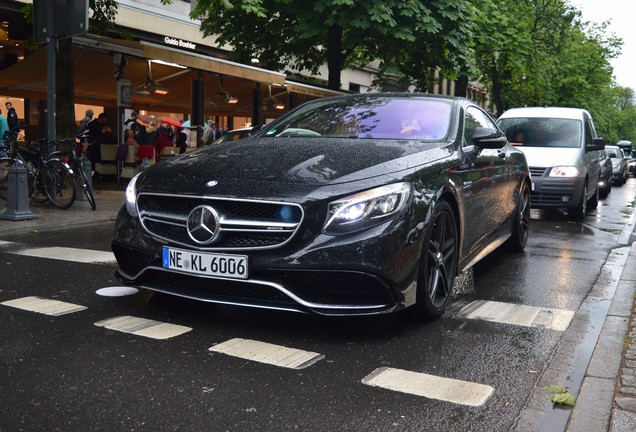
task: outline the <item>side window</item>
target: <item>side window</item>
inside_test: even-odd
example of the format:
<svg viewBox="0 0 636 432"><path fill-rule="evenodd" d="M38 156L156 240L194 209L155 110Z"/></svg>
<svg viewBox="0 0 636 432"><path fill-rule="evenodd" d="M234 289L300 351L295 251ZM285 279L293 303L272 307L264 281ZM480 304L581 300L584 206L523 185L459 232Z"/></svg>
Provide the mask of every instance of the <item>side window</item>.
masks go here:
<svg viewBox="0 0 636 432"><path fill-rule="evenodd" d="M585 125L585 144L592 144L594 136L594 130L590 120L587 116L584 123Z"/></svg>
<svg viewBox="0 0 636 432"><path fill-rule="evenodd" d="M466 111L464 127L464 146L472 145L472 139L476 128L481 127L497 129L494 123L489 116L479 109L475 107L469 107Z"/></svg>

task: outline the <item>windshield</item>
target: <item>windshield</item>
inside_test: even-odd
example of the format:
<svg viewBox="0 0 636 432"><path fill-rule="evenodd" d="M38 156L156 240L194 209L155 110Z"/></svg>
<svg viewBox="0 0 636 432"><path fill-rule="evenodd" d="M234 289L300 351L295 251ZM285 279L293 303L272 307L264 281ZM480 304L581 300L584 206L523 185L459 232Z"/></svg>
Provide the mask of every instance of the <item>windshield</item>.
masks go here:
<svg viewBox="0 0 636 432"><path fill-rule="evenodd" d="M573 119L539 118L504 118L499 120L497 124L506 135L511 144L519 146L530 147L568 147L575 148L581 146L581 121Z"/></svg>
<svg viewBox="0 0 636 432"><path fill-rule="evenodd" d="M271 124L265 132L263 136L278 137L296 136L313 137L335 137L422 140L440 140L447 137L451 119L451 101L412 97L365 97L339 98L307 104L289 115Z"/></svg>

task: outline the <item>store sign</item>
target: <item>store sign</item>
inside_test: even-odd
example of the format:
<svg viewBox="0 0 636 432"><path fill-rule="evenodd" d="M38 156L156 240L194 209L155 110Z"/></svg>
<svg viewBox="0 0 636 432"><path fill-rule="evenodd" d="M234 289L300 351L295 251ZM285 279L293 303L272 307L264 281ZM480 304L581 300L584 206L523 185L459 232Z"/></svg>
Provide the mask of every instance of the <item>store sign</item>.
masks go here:
<svg viewBox="0 0 636 432"><path fill-rule="evenodd" d="M181 48L187 48L185 49L195 50L196 48L196 44L188 41L184 41L180 39L172 38L167 36L164 38L164 42L169 45Z"/></svg>

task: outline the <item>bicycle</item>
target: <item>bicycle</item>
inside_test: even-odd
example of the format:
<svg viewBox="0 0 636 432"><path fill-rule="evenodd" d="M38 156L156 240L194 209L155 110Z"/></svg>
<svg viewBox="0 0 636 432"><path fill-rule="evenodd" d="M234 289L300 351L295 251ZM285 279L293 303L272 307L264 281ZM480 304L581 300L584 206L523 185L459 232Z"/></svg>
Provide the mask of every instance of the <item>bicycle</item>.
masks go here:
<svg viewBox="0 0 636 432"><path fill-rule="evenodd" d="M76 194L72 169L56 157L51 157L42 144L38 149L21 147L12 141L18 136L16 130L9 139L10 157L0 159L0 197L6 201L8 197L8 171L16 163L26 168L29 197L36 202L41 203L48 201L60 209L65 209L71 206L75 200Z"/></svg>
<svg viewBox="0 0 636 432"><path fill-rule="evenodd" d="M86 158L79 156L78 155L75 149L75 141L77 137L82 141L91 137L85 131L73 138L68 138L56 141L55 144L63 144L69 146L69 151L64 152L60 151L53 152L50 156L59 157L62 162L67 162L71 168L73 173L78 179L86 197L93 211L96 210L96 202L91 185L85 171L86 162ZM47 145L50 142L46 141Z"/></svg>

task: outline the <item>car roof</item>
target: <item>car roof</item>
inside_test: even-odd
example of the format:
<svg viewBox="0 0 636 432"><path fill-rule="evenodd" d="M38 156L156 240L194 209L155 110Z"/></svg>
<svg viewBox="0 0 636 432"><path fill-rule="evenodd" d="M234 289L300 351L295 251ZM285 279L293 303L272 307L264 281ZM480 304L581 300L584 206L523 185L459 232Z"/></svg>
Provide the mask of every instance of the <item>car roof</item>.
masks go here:
<svg viewBox="0 0 636 432"><path fill-rule="evenodd" d="M555 107L525 107L521 108L513 108L506 111L499 117L500 119L507 118L551 118L574 119L579 120L583 119L585 114L589 115L589 112L583 109L577 108Z"/></svg>

